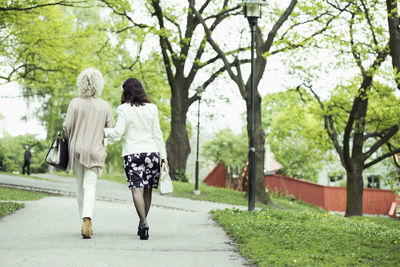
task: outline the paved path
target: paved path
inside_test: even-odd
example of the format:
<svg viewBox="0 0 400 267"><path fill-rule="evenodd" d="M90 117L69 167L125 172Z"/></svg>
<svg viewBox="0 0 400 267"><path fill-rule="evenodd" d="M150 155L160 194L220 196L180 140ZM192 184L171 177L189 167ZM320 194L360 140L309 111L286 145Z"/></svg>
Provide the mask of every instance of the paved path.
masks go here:
<svg viewBox="0 0 400 267"><path fill-rule="evenodd" d="M130 192L125 185L102 180L98 181L97 198L93 223L94 235L92 240L83 240L80 236L81 221L78 217L75 198L73 196L75 179L50 175L42 175L43 180L16 177L0 174L0 186L9 185L38 190L63 193L61 197L47 197L38 201L27 201L24 208L10 215L0 219L0 266L112 266L233 266L249 266L248 262L240 256L231 240L225 233L208 215L210 209L229 208L233 206L222 204L163 196L155 193L153 200L154 204L149 215L150 239L142 242L136 235L138 219L131 201Z"/></svg>

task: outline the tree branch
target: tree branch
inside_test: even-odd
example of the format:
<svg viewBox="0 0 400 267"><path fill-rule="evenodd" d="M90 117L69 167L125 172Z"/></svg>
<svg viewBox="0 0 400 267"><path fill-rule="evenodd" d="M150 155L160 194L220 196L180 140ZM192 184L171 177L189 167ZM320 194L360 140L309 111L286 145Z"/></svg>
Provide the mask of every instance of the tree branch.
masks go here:
<svg viewBox="0 0 400 267"><path fill-rule="evenodd" d="M199 13L202 14L211 1L212 0L206 0L205 2L199 10Z"/></svg>
<svg viewBox="0 0 400 267"><path fill-rule="evenodd" d="M361 59L359 54L357 51L354 41L354 37L353 30L354 20L355 14L353 13L351 18L350 21L349 28L350 38L351 50L354 60L355 58L356 63L360 69L361 72L364 78L365 75L365 70L363 66L362 65Z"/></svg>
<svg viewBox="0 0 400 267"><path fill-rule="evenodd" d="M169 84L173 84L174 82L174 76L172 70L171 62L168 54L167 51L170 51L174 64L177 64L176 56L173 51L172 47L168 39L168 38L161 34L159 35L161 48L163 59L165 63L166 71L169 82ZM162 10L160 6L159 5L159 0L152 0L152 4L155 10L155 14L159 22L160 28L161 29L165 29L164 24Z"/></svg>
<svg viewBox="0 0 400 267"><path fill-rule="evenodd" d="M192 3L190 3L190 7L195 15L202 25L206 34L206 37L211 46L212 46L219 56L223 62L227 72L232 79L233 80L237 83L239 87L244 88L244 83L242 79L233 73L232 68L232 67L228 61L228 60L224 53L215 42L212 38L210 30L201 16Z"/></svg>
<svg viewBox="0 0 400 267"><path fill-rule="evenodd" d="M68 1L59 1L57 2L44 4L40 4L35 6L25 7L16 7L12 6L8 7L0 7L0 11L27 11L38 8L49 6L53 6L57 5L64 6L74 6L75 2L76 4L81 3L85 3L88 1L76 1L78 2L72 1L74 2Z"/></svg>
<svg viewBox="0 0 400 267"><path fill-rule="evenodd" d="M205 47L207 42L207 35L205 31L204 37L201 42L198 49L191 69L187 77L188 82L193 80L195 75L198 70L216 61L220 58L219 54L213 58L204 63L199 64L200 59L204 52ZM227 17L227 13L223 12L222 12L217 15L215 20L210 27L209 31L211 32ZM242 51L240 48L236 50L235 50L225 53L225 55L229 55L238 52ZM224 5L226 5L228 1L225 1ZM197 20L199 19L196 16Z"/></svg>
<svg viewBox="0 0 400 267"><path fill-rule="evenodd" d="M178 30L178 34L180 43L182 44L183 39L182 38L182 33L180 25L175 21L169 18L169 17L165 15L164 18L165 16L166 20L173 24ZM189 24L188 22L187 25ZM188 17L189 19L189 16Z"/></svg>
<svg viewBox="0 0 400 267"><path fill-rule="evenodd" d="M263 51L269 51L272 45L272 44L277 32L283 24L288 18L297 4L297 0L291 0L291 1L288 7L280 17L271 30L268 34L267 40L265 42L262 48Z"/></svg>
<svg viewBox="0 0 400 267"><path fill-rule="evenodd" d="M376 46L378 45L378 41L377 41L374 29L372 25L371 19L368 11L368 8L367 8L364 0L360 0L362 5L364 9L364 13L366 17L367 21L371 31L371 34L373 38L374 43Z"/></svg>
<svg viewBox="0 0 400 267"><path fill-rule="evenodd" d="M337 152L339 156L343 166L347 166L346 161L343 150L340 145L338 140L338 136L333 119L333 116L324 114L324 126L327 132L327 133L333 144L335 149ZM325 114L326 110L323 103L320 98L313 89L311 85L306 85L304 84L311 92L312 93L319 104L321 108L324 112Z"/></svg>
<svg viewBox="0 0 400 267"><path fill-rule="evenodd" d="M374 152L382 146L393 136L399 131L399 125L397 124L389 128L382 131L382 135L380 139L376 143L372 145L370 149L364 153L363 154L364 160L368 159Z"/></svg>
<svg viewBox="0 0 400 267"><path fill-rule="evenodd" d="M225 72L226 68L227 67L223 66L222 67L213 73L202 85L203 88L205 89L220 75ZM239 60L236 58L235 59L231 64L231 65L236 67L242 65L240 64L250 63L250 61L249 59L245 59ZM188 101L188 107L195 101L197 100L197 96L195 93Z"/></svg>
<svg viewBox="0 0 400 267"><path fill-rule="evenodd" d="M374 165L383 160L396 154L400 153L400 148L393 150L390 152L384 154L371 161L368 163L364 164L364 169L366 169Z"/></svg>

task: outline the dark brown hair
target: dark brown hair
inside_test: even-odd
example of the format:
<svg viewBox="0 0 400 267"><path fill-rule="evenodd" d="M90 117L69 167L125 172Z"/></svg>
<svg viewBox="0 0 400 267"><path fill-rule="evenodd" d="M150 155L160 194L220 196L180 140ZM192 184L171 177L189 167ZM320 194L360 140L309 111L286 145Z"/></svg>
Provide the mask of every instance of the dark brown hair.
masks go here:
<svg viewBox="0 0 400 267"><path fill-rule="evenodd" d="M123 86L123 92L121 98L121 104L128 103L130 103L132 107L133 105L138 106L144 105L146 103L151 103L151 102L144 89L141 83L135 78L129 78L123 83L122 88Z"/></svg>

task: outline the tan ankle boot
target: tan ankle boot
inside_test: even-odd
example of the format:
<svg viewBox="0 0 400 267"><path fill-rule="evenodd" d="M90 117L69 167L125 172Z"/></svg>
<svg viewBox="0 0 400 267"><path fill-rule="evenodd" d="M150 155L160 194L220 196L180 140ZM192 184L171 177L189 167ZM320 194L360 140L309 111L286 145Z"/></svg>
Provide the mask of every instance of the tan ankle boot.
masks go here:
<svg viewBox="0 0 400 267"><path fill-rule="evenodd" d="M91 221L91 218L86 217L82 219L84 220L83 221L81 229L81 234L84 239L90 239L93 233Z"/></svg>

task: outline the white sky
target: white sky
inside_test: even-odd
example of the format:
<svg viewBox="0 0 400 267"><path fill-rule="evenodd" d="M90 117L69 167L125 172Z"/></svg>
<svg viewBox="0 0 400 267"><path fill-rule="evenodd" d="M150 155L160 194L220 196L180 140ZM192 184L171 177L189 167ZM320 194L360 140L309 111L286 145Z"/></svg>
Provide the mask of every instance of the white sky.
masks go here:
<svg viewBox="0 0 400 267"><path fill-rule="evenodd" d="M14 136L27 134L28 133L33 134L37 134L41 139L46 137L46 133L44 129L37 120L32 118L32 112L29 112L26 104L21 95L22 94L17 83L8 83L0 86L0 112L5 118L2 120L0 120L0 137L3 137L5 131ZM20 119L27 114L29 119L26 122Z"/></svg>

